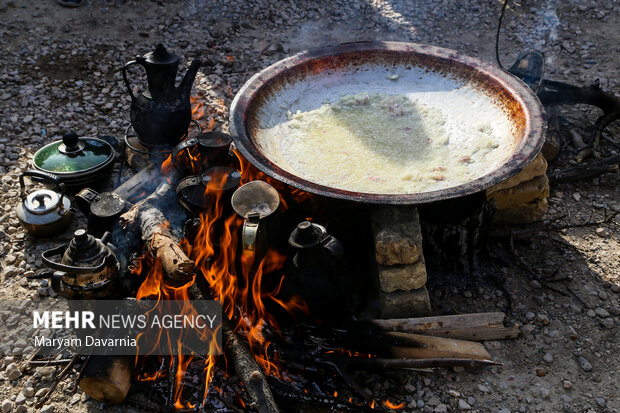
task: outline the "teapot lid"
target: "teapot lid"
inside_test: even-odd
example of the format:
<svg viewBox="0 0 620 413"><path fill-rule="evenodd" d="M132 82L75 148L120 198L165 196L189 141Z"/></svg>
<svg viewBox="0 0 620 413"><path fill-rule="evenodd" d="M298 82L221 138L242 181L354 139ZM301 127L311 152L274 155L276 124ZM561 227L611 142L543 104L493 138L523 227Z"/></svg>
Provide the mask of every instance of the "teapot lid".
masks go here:
<svg viewBox="0 0 620 413"><path fill-rule="evenodd" d="M229 147L232 142L232 136L228 134L222 132L216 131L211 131L209 132L204 132L197 136L197 139L200 145L205 147L212 148Z"/></svg>
<svg viewBox="0 0 620 413"><path fill-rule="evenodd" d="M105 255L106 254L105 247L100 241L83 229L79 229L74 232L74 236L69 243L62 259L62 263L66 265L75 265L73 266L98 264Z"/></svg>
<svg viewBox="0 0 620 413"><path fill-rule="evenodd" d="M318 245L325 237L327 233L325 227L308 221L304 221L299 223L290 235L288 242L290 245L296 248L309 248Z"/></svg>
<svg viewBox="0 0 620 413"><path fill-rule="evenodd" d="M144 55L144 60L146 63L153 64L165 65L178 64L179 60L180 60L178 56L172 53L169 53L161 43L156 46L155 50Z"/></svg>
<svg viewBox="0 0 620 413"><path fill-rule="evenodd" d="M47 189L42 189L30 193L24 200L24 206L27 211L37 215L43 215L53 211L58 205L60 196L57 192Z"/></svg>

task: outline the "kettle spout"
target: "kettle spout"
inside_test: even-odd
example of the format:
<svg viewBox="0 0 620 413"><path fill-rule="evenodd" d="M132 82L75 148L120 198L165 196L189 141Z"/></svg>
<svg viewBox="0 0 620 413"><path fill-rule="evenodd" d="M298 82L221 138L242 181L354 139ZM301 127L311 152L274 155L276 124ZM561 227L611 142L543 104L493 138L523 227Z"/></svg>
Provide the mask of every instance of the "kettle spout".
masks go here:
<svg viewBox="0 0 620 413"><path fill-rule="evenodd" d="M183 98L189 98L192 86L198 70L202 63L202 60L193 60L189 68L185 74L178 87L178 89Z"/></svg>

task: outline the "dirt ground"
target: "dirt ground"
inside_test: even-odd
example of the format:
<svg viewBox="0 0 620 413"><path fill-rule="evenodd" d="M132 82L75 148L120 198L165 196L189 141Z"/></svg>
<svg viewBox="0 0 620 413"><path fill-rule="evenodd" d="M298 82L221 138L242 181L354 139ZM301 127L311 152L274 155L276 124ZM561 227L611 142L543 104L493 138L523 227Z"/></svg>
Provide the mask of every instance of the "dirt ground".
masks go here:
<svg viewBox="0 0 620 413"><path fill-rule="evenodd" d="M205 61L195 84L197 94L205 103L217 129L227 131L228 109L235 93L253 73L286 56L311 47L361 40L400 40L436 45L495 62L495 34L501 1L364 0L308 1L227 0L213 1L188 0L160 1L89 0L81 9L62 8L53 0L0 0L0 169L2 189L0 196L1 299L48 300L48 285L27 277L42 268L39 252L69 238L70 230L61 239L39 242L26 238L13 211L18 201L18 177L39 147L58 138L59 132L73 128L81 135L112 135L120 139L129 120L129 99L119 72L123 64L161 42L181 56L183 64L196 57ZM514 244L514 250L494 239L487 245L492 257L471 275L429 279L434 314L501 311L522 326L518 339L485 343L493 357L504 365L492 368L362 375L357 380L379 399L406 403L403 411L552 412L620 412L620 346L617 333L620 322L620 215L619 176L617 171L592 179L552 186L548 211L539 228ZM620 5L616 0L562 1L561 0L509 2L500 43L501 61L508 67L520 52L533 49L545 52L546 77L584 86L598 79L602 88L620 96L618 73L620 65ZM18 375L20 357L7 355L0 363L0 397L3 412L38 411L33 407L60 369ZM550 171L576 165L573 132L587 139L598 113L590 107L562 108L561 134L565 142L559 159L549 165ZM59 386L41 412L140 411L135 405L104 406L72 388L76 373L71 373ZM601 156L617 155L620 127L613 125L605 135L617 145L603 140ZM84 218L77 219L73 227L84 225ZM1 328L7 328L3 314Z"/></svg>

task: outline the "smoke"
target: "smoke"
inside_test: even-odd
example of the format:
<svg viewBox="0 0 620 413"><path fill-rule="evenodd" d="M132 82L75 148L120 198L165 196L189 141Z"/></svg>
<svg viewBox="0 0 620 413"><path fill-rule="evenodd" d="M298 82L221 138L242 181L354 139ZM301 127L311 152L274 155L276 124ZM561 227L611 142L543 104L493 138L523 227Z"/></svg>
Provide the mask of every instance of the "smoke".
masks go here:
<svg viewBox="0 0 620 413"><path fill-rule="evenodd" d="M561 23L557 15L557 8L556 1L550 1L545 3L540 7L531 7L528 12L526 18L526 13L522 13L521 15L516 17L515 22L511 25L511 29L519 40L524 44L526 49L530 49L542 51L552 43L558 42L558 34L557 29Z"/></svg>

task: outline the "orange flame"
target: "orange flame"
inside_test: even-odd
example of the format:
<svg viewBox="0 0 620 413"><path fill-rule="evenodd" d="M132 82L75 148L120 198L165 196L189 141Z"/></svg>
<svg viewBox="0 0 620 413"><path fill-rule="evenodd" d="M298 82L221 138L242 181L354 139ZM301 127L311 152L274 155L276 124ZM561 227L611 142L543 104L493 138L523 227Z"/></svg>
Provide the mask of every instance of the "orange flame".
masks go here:
<svg viewBox="0 0 620 413"><path fill-rule="evenodd" d="M291 312L308 311L305 305L297 296L286 302L276 297L282 284L282 278L275 291L267 292L263 290L264 276L283 267L286 257L274 250L268 250L259 263L255 263L255 255L250 252L238 253L238 234L244 222L234 214L225 217L224 201L221 197L221 192L215 190L221 185L214 183L206 187L206 195L215 200L210 210L200 216L201 224L191 249L190 255L212 291L213 299L219 300L227 319L236 320L235 329L246 336L250 349L267 374L279 375L279 368L268 358L267 351L270 343L264 335L265 326L277 327L276 321L266 309L265 300L270 299ZM222 183L226 177L222 176Z"/></svg>
<svg viewBox="0 0 620 413"><path fill-rule="evenodd" d="M383 403L385 407L386 407L393 410L399 410L404 408L405 406L405 402L402 402L398 404L395 404L391 402L388 400L387 400Z"/></svg>
<svg viewBox="0 0 620 413"><path fill-rule="evenodd" d="M213 299L221 303L224 315L233 322L235 331L246 337L249 347L266 374L282 377L276 360L268 358L268 350L271 343L266 333L266 327L277 331L277 321L267 310L266 303L270 301L280 306L292 314L308 313L308 308L299 296L284 300L278 297L285 277L281 275L278 281L271 278L271 274L283 267L286 257L275 250L268 250L263 257L255 257L253 253L241 253L238 248L239 234L244 221L225 207L225 202L219 189L228 177L224 174L206 186L205 194L211 201L209 210L199 216L200 223L195 240L182 240L180 246L196 264L197 274L191 282L182 286L168 285L161 264L148 254L134 262L132 273L139 274L146 272L146 276L137 293L137 299L151 299L158 303L168 300L185 300L188 304L182 307L183 314L191 314L194 310L189 303L189 289L199 276L210 288ZM224 100L217 100L216 104L207 108L198 97L192 97L192 118L200 123L202 130L212 130L215 126L215 117L226 115L227 109ZM176 356L170 358L170 371L173 372L175 408L195 408L192 404L183 401L183 378L193 356ZM257 179L263 179L282 191L282 185L256 169L237 154L241 168L242 184ZM205 384L203 395L203 404L207 398L217 358L211 354L204 362ZM175 161L171 156L162 163L162 172L167 175L173 170ZM298 190L288 191L293 199L302 201L309 198L310 194ZM188 151L188 158L193 170L200 167L200 160L197 155ZM160 376L159 372L153 375L143 374L139 379L143 381L155 380ZM215 340L209 340L210 350L215 350ZM179 351L183 345L180 339L176 344ZM287 204L282 197L282 206L286 210ZM276 284L277 288L265 288Z"/></svg>

